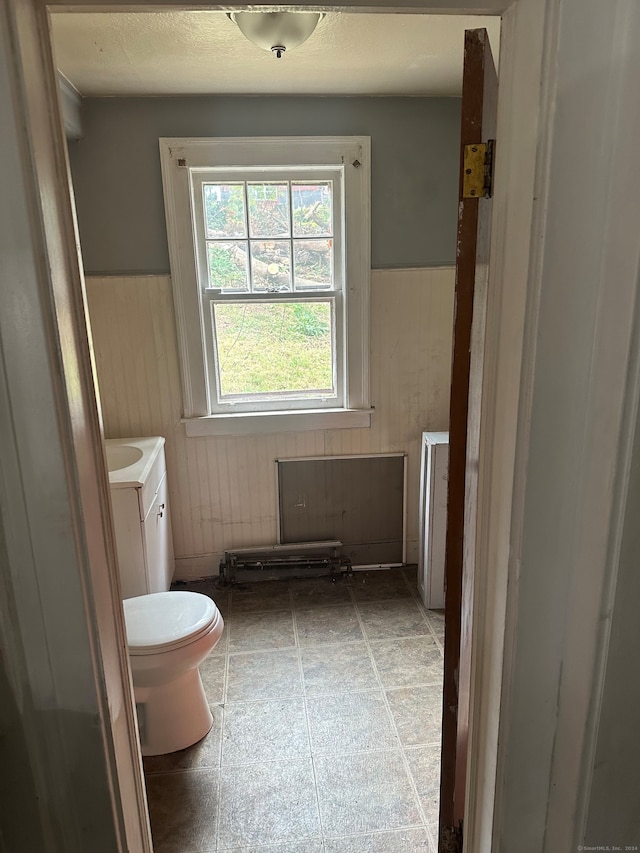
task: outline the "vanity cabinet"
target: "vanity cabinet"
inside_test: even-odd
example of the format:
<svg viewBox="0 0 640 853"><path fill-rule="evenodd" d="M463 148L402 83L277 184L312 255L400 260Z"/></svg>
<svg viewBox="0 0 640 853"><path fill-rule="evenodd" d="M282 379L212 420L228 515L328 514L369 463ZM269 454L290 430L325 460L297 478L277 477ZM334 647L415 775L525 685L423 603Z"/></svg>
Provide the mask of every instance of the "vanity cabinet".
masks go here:
<svg viewBox="0 0 640 853"><path fill-rule="evenodd" d="M122 596L128 598L149 593L165 591L169 589L173 572L174 561L170 523L164 448L160 447L151 465L138 481L111 483L111 495Z"/></svg>

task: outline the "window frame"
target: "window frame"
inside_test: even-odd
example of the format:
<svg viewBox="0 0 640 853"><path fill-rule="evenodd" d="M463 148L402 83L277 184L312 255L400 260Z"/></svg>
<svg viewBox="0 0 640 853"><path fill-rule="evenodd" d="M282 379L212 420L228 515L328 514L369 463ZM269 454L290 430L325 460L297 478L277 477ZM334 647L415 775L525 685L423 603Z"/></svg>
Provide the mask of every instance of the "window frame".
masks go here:
<svg viewBox="0 0 640 853"><path fill-rule="evenodd" d="M263 167L231 169L192 169L190 177L197 273L199 280L208 374L209 407L212 415L246 413L286 412L313 409L344 408L345 396L345 369L344 272L343 195L344 171L342 167L282 167L268 170ZM210 279L208 268L206 226L202 197L204 185L215 182L247 184L259 180L270 182L279 179L285 182L314 181L331 181L333 185L332 198L334 226L333 230L334 254L333 287L324 289L294 290L271 293L264 291L231 291L219 293ZM277 400L244 400L226 401L220 399L218 352L214 322L208 317L215 305L227 303L274 303L279 301L294 302L327 302L332 304L333 381L334 395L294 396ZM253 238L247 230L246 240L250 254L252 242L263 238ZM292 234L287 240L293 248L296 238ZM205 280L211 287L201 287Z"/></svg>
<svg viewBox="0 0 640 853"><path fill-rule="evenodd" d="M262 432L277 429L306 429L369 425L369 290L370 268L370 137L221 137L217 138L160 138L159 143L183 397L183 415L189 436L231 432ZM207 376L207 352L204 305L199 284L197 244L192 225L193 196L191 174L198 171L247 168L247 173L260 166L275 170L308 167L311 174L343 167L344 216L342 234L344 257L344 278L342 294L343 334L343 404L334 408L307 408L241 411L236 407L229 413L212 413ZM313 291L317 299L333 291Z"/></svg>

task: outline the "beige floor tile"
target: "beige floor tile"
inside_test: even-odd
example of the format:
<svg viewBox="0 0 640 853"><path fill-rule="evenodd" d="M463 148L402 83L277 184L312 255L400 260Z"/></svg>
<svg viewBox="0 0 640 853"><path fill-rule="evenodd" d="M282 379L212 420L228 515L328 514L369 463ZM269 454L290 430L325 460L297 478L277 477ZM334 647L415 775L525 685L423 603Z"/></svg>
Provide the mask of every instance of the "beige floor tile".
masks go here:
<svg viewBox="0 0 640 853"><path fill-rule="evenodd" d="M305 691L307 695L323 693L333 693L378 688L378 682L365 643L352 643L348 644L301 649L301 653Z"/></svg>
<svg viewBox="0 0 640 853"><path fill-rule="evenodd" d="M420 599L420 594L418 584L418 566L409 566L401 570L414 596Z"/></svg>
<svg viewBox="0 0 640 853"><path fill-rule="evenodd" d="M441 755L439 746L433 747L419 747L406 750L406 755L412 776L414 780L426 819L430 826L437 827L439 810L440 776L440 761Z"/></svg>
<svg viewBox="0 0 640 853"><path fill-rule="evenodd" d="M310 747L308 729L305 715L304 700L300 698L283 700L261 700L253 702L227 703L225 707L222 743L222 766L299 758L310 755Z"/></svg>
<svg viewBox="0 0 640 853"><path fill-rule="evenodd" d="M323 607L311 609L297 610L295 615L299 646L316 646L322 644L348 642L363 640L363 636L354 607L350 602L341 606Z"/></svg>
<svg viewBox="0 0 640 853"><path fill-rule="evenodd" d="M407 746L439 744L441 739L442 719L442 689L440 685L401 688L387 691L387 698L402 744Z"/></svg>
<svg viewBox="0 0 640 853"><path fill-rule="evenodd" d="M266 581L261 583L241 584L232 587L230 595L230 607L231 613L282 610L287 610L291 609L289 586L289 581Z"/></svg>
<svg viewBox="0 0 640 853"><path fill-rule="evenodd" d="M325 853L430 853L430 843L427 831L423 828L416 828L391 832L384 832L339 839L326 839L325 844Z"/></svg>
<svg viewBox="0 0 640 853"><path fill-rule="evenodd" d="M439 831L439 819L436 819L434 822L427 824L427 830L429 834L430 838L430 849L431 853L439 853L438 845Z"/></svg>
<svg viewBox="0 0 640 853"><path fill-rule="evenodd" d="M184 772L152 775L147 778L147 789L150 817L155 853L192 853L214 848L216 835L219 770L211 770L192 770Z"/></svg>
<svg viewBox="0 0 640 853"><path fill-rule="evenodd" d="M320 828L311 760L304 760L225 768L220 776L220 820L218 836L218 851L270 844L315 841L320 840Z"/></svg>
<svg viewBox="0 0 640 853"><path fill-rule="evenodd" d="M416 602L412 599L399 599L399 600L368 602L358 602L358 612L363 624L366 637L370 640L377 640L424 635L430 634L429 627L423 613Z"/></svg>
<svg viewBox="0 0 640 853"><path fill-rule="evenodd" d="M199 668L200 674L207 699L210 705L223 702L224 698L226 660L224 656L208 656L202 663Z"/></svg>
<svg viewBox="0 0 640 853"><path fill-rule="evenodd" d="M239 847L229 848L227 853L323 853L324 848L321 840L316 841L306 840L302 842L269 845L263 846Z"/></svg>
<svg viewBox="0 0 640 853"><path fill-rule="evenodd" d="M384 687L387 688L425 684L441 684L443 676L443 660L442 653L431 636L382 641L372 641L370 645L377 669Z"/></svg>
<svg viewBox="0 0 640 853"><path fill-rule="evenodd" d="M303 690L301 670L297 650L288 649L281 651L273 651L229 654L227 694L227 701L239 701L268 698L286 698L303 695Z"/></svg>
<svg viewBox="0 0 640 853"><path fill-rule="evenodd" d="M312 748L313 754L326 753L339 753L396 748L399 744L381 691L362 692L328 696L308 697L307 706Z"/></svg>
<svg viewBox="0 0 640 853"><path fill-rule="evenodd" d="M350 590L348 579L341 575L334 580L329 577L324 577L291 581L291 590L293 605L295 609L303 609L311 607L328 606L344 603L349 603L351 599Z"/></svg>
<svg viewBox="0 0 640 853"><path fill-rule="evenodd" d="M323 833L326 838L413 826L421 822L418 805L399 750L343 755L326 755L314 756L314 760Z"/></svg>
<svg viewBox="0 0 640 853"><path fill-rule="evenodd" d="M295 640L293 628L293 617L291 612L262 612L260 613L245 613L235 614L229 618L226 625L229 638L229 651L257 651L271 649L291 647L295 646Z"/></svg>
<svg viewBox="0 0 640 853"><path fill-rule="evenodd" d="M356 601L369 601L412 597L412 591L407 583L401 570L397 569L392 569L387 571L354 572L351 581L351 589Z"/></svg>
<svg viewBox="0 0 640 853"><path fill-rule="evenodd" d="M439 638L444 638L445 626L445 620L444 611L436 610L427 610L426 612L428 621L434 632Z"/></svg>

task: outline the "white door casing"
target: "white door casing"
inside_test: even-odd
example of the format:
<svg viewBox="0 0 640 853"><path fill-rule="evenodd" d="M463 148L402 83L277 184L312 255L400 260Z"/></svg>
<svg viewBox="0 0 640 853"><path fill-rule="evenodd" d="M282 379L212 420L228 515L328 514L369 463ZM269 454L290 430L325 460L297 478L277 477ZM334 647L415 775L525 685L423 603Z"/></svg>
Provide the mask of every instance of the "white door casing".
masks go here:
<svg viewBox="0 0 640 853"><path fill-rule="evenodd" d="M41 4L26 1L3 3L0 9L0 252L0 586L0 665L3 669L3 773L11 801L3 794L2 842L8 850L77 851L151 851L151 844L129 673L92 360L70 194L65 144L49 43L47 12ZM29 813L22 791L38 803ZM14 749L22 737L23 749Z"/></svg>
<svg viewBox="0 0 640 853"><path fill-rule="evenodd" d="M640 74L640 8L634 0L556 0L548 5L543 60L543 116L532 240L513 509L505 649L509 650L505 671L501 720L494 850L554 853L584 845L585 821L591 783L625 508L633 437L637 424L638 324L640 181L634 161L640 118L636 84ZM620 778L619 799L633 797L634 783ZM616 814L610 814L610 843L616 843Z"/></svg>

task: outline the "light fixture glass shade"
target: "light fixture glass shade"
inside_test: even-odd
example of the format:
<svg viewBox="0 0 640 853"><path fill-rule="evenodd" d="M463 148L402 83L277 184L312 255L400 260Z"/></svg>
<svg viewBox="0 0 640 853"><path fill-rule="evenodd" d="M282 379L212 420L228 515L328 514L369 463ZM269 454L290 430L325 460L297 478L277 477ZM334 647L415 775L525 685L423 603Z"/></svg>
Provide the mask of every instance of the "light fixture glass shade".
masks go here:
<svg viewBox="0 0 640 853"><path fill-rule="evenodd" d="M308 39L314 31L323 14L318 12L247 12L230 12L229 17L234 21L248 40L264 50L273 52L279 57L280 53L296 48Z"/></svg>

